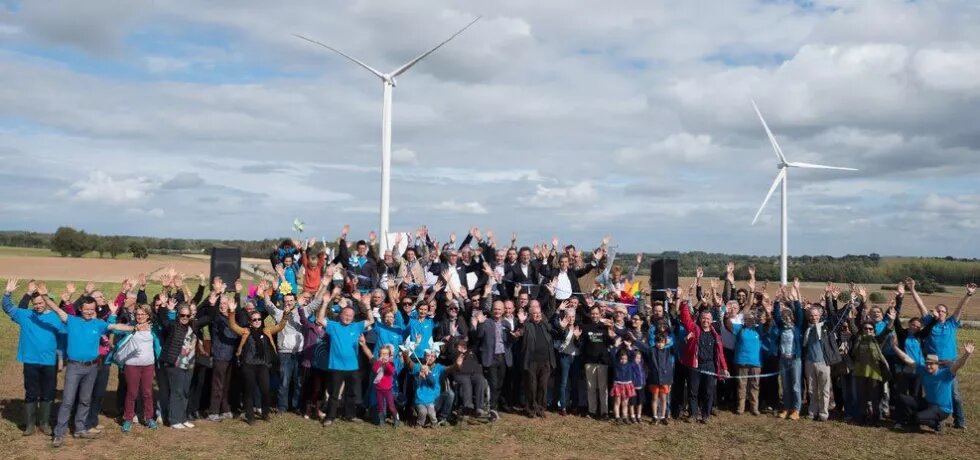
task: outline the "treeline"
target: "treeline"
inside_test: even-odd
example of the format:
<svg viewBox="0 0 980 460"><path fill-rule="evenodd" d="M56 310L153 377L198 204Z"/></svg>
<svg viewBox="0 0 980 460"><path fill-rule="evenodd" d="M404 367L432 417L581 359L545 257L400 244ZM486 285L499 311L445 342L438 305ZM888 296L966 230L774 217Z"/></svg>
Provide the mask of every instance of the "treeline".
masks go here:
<svg viewBox="0 0 980 460"><path fill-rule="evenodd" d="M852 282L866 284L892 285L910 276L916 279L920 290L924 292L941 292L944 285L963 285L980 280L980 260L948 257L942 258L891 258L872 253L868 255L847 255L842 257L822 256L801 256L788 258L788 277L811 281L832 281L836 283ZM680 277L693 277L697 266L702 266L706 277L723 278L726 264L733 260L736 265L736 280L748 279L748 265L756 266L756 278L761 281L779 281L779 256L756 256L698 252L666 252L662 253L645 254L644 261L638 272L640 276L649 276L651 261L660 258L677 259ZM635 264L636 254L619 253L616 257L616 263L627 270Z"/></svg>
<svg viewBox="0 0 980 460"><path fill-rule="evenodd" d="M789 258L789 278L797 277L809 281L853 282L867 284L893 284L911 275L917 280L922 290L940 291L943 285L962 285L980 280L980 260L950 257L938 258L909 258L883 257L873 253L868 255L824 256L801 256ZM79 257L95 251L101 256L115 257L124 253L132 253L134 257L146 257L150 254L207 254L212 247L232 247L240 249L244 257L266 258L271 250L285 238L257 240L229 240L162 238L131 236L107 236L88 233L68 227L61 227L53 234L9 231L0 233L0 246L48 248L64 256ZM736 279L743 280L747 278L747 268L750 264L756 267L758 280L779 280L779 258L774 256L737 255L696 251L684 252L669 251L661 253L646 253L639 271L640 276L648 276L651 262L658 258L678 259L680 277L694 277L696 266L703 266L706 277L723 277L728 261L736 262ZM618 253L615 262L627 270L635 264L635 254Z"/></svg>
<svg viewBox="0 0 980 460"><path fill-rule="evenodd" d="M243 257L266 258L273 247L281 243L284 238L253 241L242 240L189 239L112 235L112 236L92 234L69 227L59 227L54 234L31 232L7 231L0 232L0 246L49 249L65 257L81 257L90 253L98 253L99 257L108 257L115 258L121 254L130 253L137 258L144 258L152 254L164 255L171 254L208 254L212 247L232 247L241 249Z"/></svg>

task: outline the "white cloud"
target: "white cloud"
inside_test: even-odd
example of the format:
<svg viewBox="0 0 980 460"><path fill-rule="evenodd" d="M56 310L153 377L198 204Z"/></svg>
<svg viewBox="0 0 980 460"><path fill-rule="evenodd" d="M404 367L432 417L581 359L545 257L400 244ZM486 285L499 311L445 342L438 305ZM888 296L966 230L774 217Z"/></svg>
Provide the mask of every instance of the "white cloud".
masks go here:
<svg viewBox="0 0 980 460"><path fill-rule="evenodd" d="M104 204L118 204L136 202L145 199L156 188L155 184L143 177L120 179L114 179L101 170L97 170L90 173L88 178L77 181L71 185L71 197L76 200Z"/></svg>
<svg viewBox="0 0 980 460"><path fill-rule="evenodd" d="M918 52L914 59L913 65L922 82L928 87L943 91L975 93L980 89L980 49L970 48L963 49L925 49Z"/></svg>
<svg viewBox="0 0 980 460"><path fill-rule="evenodd" d="M489 213L483 205L476 201L462 202L458 202L454 200L447 200L434 205L431 208L442 211L447 211L465 214L473 214L480 215Z"/></svg>
<svg viewBox="0 0 980 460"><path fill-rule="evenodd" d="M183 71L190 67L190 62L180 59L164 56L147 56L143 58L143 64L150 73L159 74L169 73Z"/></svg>
<svg viewBox="0 0 980 460"><path fill-rule="evenodd" d="M407 164L414 165L418 163L418 160L416 152L409 149L401 148L395 150L391 152L391 159L392 163L397 164Z"/></svg>
<svg viewBox="0 0 980 460"><path fill-rule="evenodd" d="M598 199L598 194L591 181L586 180L567 187L546 187L542 185L537 185L535 194L529 198L522 201L529 206L537 208L557 209L572 205L583 205L595 203Z"/></svg>
<svg viewBox="0 0 980 460"><path fill-rule="evenodd" d="M710 158L717 150L710 135L703 134L695 135L685 132L672 134L661 140L650 144L647 148L623 148L614 153L618 163L634 167L649 164L640 160L651 160L659 162L670 160L677 160L685 162L702 162Z"/></svg>

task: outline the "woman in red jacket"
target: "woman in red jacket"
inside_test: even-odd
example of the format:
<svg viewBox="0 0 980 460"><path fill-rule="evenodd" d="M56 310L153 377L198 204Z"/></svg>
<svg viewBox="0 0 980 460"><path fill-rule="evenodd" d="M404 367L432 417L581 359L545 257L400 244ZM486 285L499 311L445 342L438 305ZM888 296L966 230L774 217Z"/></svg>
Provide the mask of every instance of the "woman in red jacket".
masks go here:
<svg viewBox="0 0 980 460"><path fill-rule="evenodd" d="M680 304L680 321L689 332L686 338L686 345L680 361L688 368L689 401L690 415L688 421L694 420L705 425L712 411L717 380L727 378L729 374L723 351L720 334L713 325L712 313L707 309L700 310L697 323L693 321L687 301Z"/></svg>

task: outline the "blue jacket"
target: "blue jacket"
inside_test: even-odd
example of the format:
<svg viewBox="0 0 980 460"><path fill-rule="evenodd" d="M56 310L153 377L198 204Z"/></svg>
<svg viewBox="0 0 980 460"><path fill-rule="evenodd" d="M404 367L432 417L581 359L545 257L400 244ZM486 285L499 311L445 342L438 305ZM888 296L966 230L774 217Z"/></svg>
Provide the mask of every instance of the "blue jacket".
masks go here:
<svg viewBox="0 0 980 460"><path fill-rule="evenodd" d="M58 352L64 349L64 340L59 340L66 332L65 325L55 312L47 311L39 315L32 309L20 309L14 304L9 294L3 296L2 305L3 310L11 317L12 321L20 326L17 354L17 361L25 364L46 365L56 365Z"/></svg>
<svg viewBox="0 0 980 460"><path fill-rule="evenodd" d="M671 349L666 347L662 349L654 347L650 349L648 363L648 383L652 385L672 385L674 377L674 357Z"/></svg>

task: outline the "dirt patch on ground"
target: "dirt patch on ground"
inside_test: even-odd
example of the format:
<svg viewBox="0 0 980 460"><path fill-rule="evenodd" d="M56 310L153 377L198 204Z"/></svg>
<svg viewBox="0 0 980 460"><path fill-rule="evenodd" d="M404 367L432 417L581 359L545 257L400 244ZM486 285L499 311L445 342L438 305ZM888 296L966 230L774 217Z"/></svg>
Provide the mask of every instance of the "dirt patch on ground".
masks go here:
<svg viewBox="0 0 980 460"><path fill-rule="evenodd" d="M11 256L9 257L0 257L0 278L11 278L47 280L80 280L100 282L117 282L129 277L133 277L140 273L149 274L172 265L179 272L185 273L189 277L202 273L209 274L209 260L196 260L188 258L146 259L133 259L127 260L37 257Z"/></svg>

